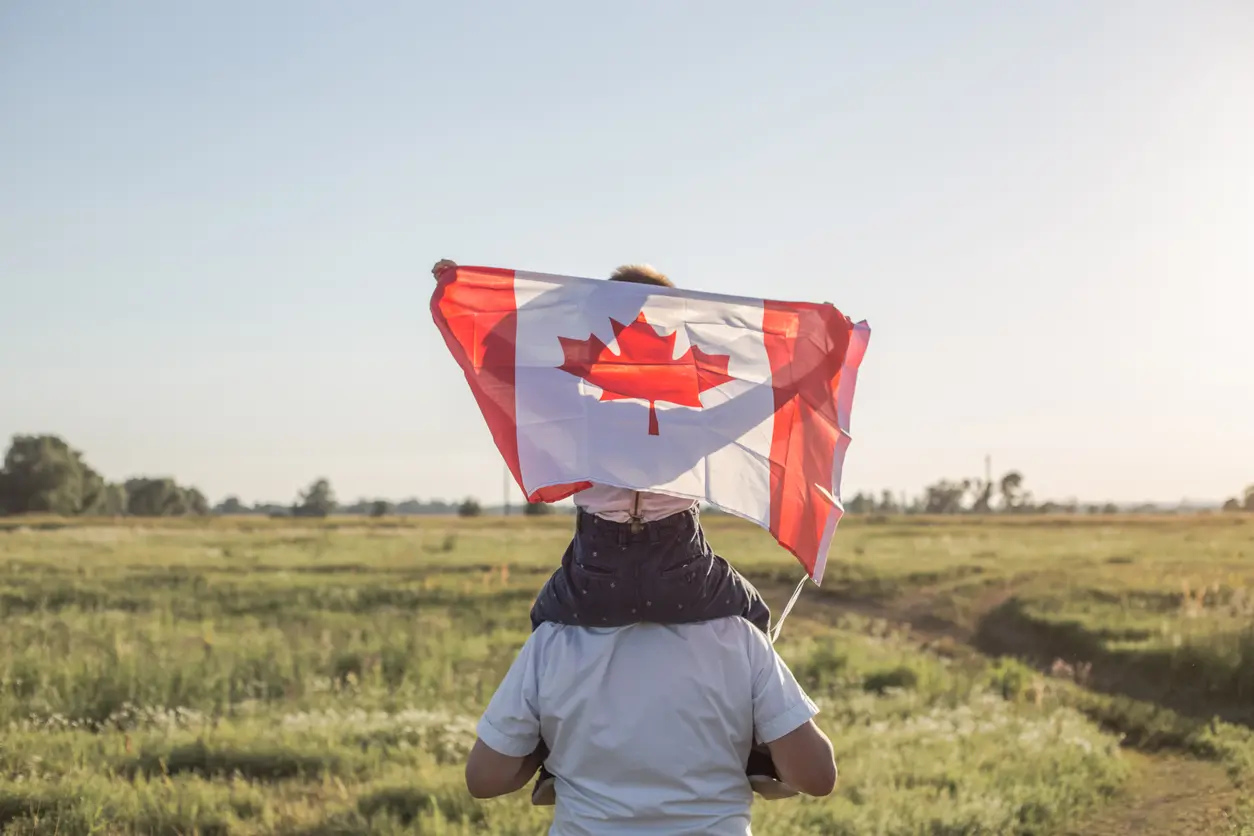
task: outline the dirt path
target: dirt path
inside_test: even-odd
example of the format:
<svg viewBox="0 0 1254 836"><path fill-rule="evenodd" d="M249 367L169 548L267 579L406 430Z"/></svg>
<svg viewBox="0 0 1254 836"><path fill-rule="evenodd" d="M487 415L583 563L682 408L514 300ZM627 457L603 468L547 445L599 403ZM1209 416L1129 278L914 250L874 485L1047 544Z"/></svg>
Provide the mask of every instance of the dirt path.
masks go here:
<svg viewBox="0 0 1254 836"><path fill-rule="evenodd" d="M1149 756L1126 750L1125 755L1135 768L1135 774L1130 777L1123 793L1093 815L1064 831L1067 836L1192 836L1196 834L1225 834L1230 832L1230 814L1239 798L1240 791L1234 788L1224 770L1211 763L1170 756Z"/></svg>
<svg viewBox="0 0 1254 836"><path fill-rule="evenodd" d="M1223 836L1232 832L1230 815L1241 796L1224 769L1215 764L1171 754L1146 754L1129 749L1123 751L1134 771L1121 793L1090 816L1063 829L1060 836ZM802 597L796 612L809 618L832 619L845 612L907 626L912 639L924 645L943 640L959 644L973 652L971 631L930 614L926 594L917 594L904 601L891 604L812 594ZM976 608L989 612L1005 602L1012 592L1007 589L990 591ZM762 588L769 601L779 600L782 590ZM982 613L970 613L978 618Z"/></svg>

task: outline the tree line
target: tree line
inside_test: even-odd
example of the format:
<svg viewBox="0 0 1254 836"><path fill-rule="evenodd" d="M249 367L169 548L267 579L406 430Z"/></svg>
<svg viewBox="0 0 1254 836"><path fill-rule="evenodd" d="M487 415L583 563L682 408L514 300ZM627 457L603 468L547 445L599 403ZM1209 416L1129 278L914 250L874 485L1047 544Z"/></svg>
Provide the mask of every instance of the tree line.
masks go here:
<svg viewBox="0 0 1254 836"><path fill-rule="evenodd" d="M1082 503L1076 500L1037 500L1025 486L1025 479L1022 472L1011 470L998 479L980 478L955 480L943 479L925 487L922 493L908 498L885 489L878 498L873 494L860 492L844 502L846 511L853 514L878 514L882 515L915 514L943 515L950 514L1074 514L1154 513L1163 511L1161 507L1150 504L1124 508L1112 503ZM1230 499L1222 506L1225 511L1254 511L1254 484L1245 490L1242 500Z"/></svg>
<svg viewBox="0 0 1254 836"><path fill-rule="evenodd" d="M1119 510L1114 504L1092 504L1082 507L1078 501L1059 502L1051 501L1037 502L1030 491L1026 489L1024 476L1018 471L1011 470L998 479L980 478L955 480L943 479L925 487L922 493L910 498L896 496L890 491L884 490L878 500L873 494L859 493L845 503L846 510L851 513L902 514L923 514L936 515L970 513L975 514L1014 513L1113 513Z"/></svg>
<svg viewBox="0 0 1254 836"><path fill-rule="evenodd" d="M328 479L317 478L290 503L260 503L250 506L231 495L212 508L198 489L178 484L172 477L136 476L121 482L109 482L86 462L83 454L55 435L15 435L6 453L0 473L0 514L46 513L67 516L81 515L130 516L241 515L324 517L336 513L381 517L397 515L442 515L479 516L486 511L474 498L455 501L409 499L395 503L385 499L362 499L344 506L338 502ZM1156 507L1122 509L1112 504L1081 504L1075 501L1038 501L1026 487L1023 474L1012 470L1000 478L941 480L925 487L922 493L910 498L885 490L878 496L861 492L844 502L847 512L854 514L950 514L1113 513L1124 510L1156 511ZM1230 498L1223 506L1224 511L1254 511L1254 484L1246 488L1241 498ZM536 516L553 513L552 505L526 503L522 508L523 515Z"/></svg>
<svg viewBox="0 0 1254 836"><path fill-rule="evenodd" d="M458 502L406 500L396 503L382 499L363 499L349 505L340 505L327 478L316 479L289 504L263 503L248 506L232 495L212 508L201 491L179 484L171 477L136 476L117 483L108 481L87 463L83 454L56 435L14 435L0 468L0 515L49 513L61 516L142 516L261 515L270 516L323 517L336 513L382 516L421 514L479 516L485 511L473 497ZM551 506L530 503L522 510L529 515L552 513Z"/></svg>
<svg viewBox="0 0 1254 836"><path fill-rule="evenodd" d="M0 512L8 514L45 513L64 515L106 515L169 516L208 513L210 509L204 496L196 489L178 485L172 478L135 477L119 483L108 482L85 461L83 455L57 436L18 436L13 438L0 471Z"/></svg>
<svg viewBox="0 0 1254 836"><path fill-rule="evenodd" d="M1223 510L1229 512L1236 512L1241 511L1254 512L1254 484L1246 487L1241 498L1231 498L1226 501L1223 506Z"/></svg>

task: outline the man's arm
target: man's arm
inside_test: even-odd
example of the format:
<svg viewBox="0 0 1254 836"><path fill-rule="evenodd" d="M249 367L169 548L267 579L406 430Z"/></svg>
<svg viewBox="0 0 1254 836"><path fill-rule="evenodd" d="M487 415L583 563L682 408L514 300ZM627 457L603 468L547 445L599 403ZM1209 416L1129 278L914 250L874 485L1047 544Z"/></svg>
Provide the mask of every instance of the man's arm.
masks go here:
<svg viewBox="0 0 1254 836"><path fill-rule="evenodd" d="M524 644L492 698L477 727L477 739L468 758L465 771L466 787L475 798L492 798L519 790L533 777L547 753L540 736L540 720L538 708L537 649L537 634L533 633Z"/></svg>
<svg viewBox="0 0 1254 836"><path fill-rule="evenodd" d="M538 770L543 760L543 750L539 749L524 757L515 757L501 754L477 738L466 765L465 774L466 785L471 795L479 799L488 799L512 793L526 786Z"/></svg>
<svg viewBox="0 0 1254 836"><path fill-rule="evenodd" d="M766 744L781 780L800 792L813 796L826 796L833 791L838 776L831 742L812 720L819 711L797 682L789 669L761 632L746 626L751 632L753 644L750 651L754 672L752 696L755 732L759 740Z"/></svg>
<svg viewBox="0 0 1254 836"><path fill-rule="evenodd" d="M834 790L837 779L837 771L831 741L811 719L803 725L773 741L765 741L782 782L805 794L818 797L829 795Z"/></svg>

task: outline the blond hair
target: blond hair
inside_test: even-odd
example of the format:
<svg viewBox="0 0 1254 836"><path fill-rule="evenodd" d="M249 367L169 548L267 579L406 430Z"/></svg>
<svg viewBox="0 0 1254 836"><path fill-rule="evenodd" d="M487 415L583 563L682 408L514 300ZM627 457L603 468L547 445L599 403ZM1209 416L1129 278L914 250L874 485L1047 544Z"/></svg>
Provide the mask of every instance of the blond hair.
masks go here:
<svg viewBox="0 0 1254 836"><path fill-rule="evenodd" d="M616 281L668 287L675 287L668 277L653 267L647 265L624 265L617 268L610 277L610 281Z"/></svg>

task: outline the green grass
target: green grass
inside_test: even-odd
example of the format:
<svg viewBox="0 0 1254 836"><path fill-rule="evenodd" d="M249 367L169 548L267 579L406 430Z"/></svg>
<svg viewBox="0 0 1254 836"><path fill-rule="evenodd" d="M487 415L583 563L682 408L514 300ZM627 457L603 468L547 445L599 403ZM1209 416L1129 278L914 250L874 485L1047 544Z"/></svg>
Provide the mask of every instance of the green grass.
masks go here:
<svg viewBox="0 0 1254 836"><path fill-rule="evenodd" d="M0 520L0 830L16 833L203 833L382 834L398 832L521 834L544 833L550 814L519 796L487 803L472 801L461 784L461 767L476 719L528 632L527 608L569 538L569 519L433 521L414 523L239 521L63 524L55 520ZM1182 521L891 521L843 526L822 590L807 590L779 648L823 708L821 722L836 744L842 780L832 798L755 805L755 828L766 834L1044 834L1110 798L1128 774L1118 743L1177 750L1225 763L1239 780L1253 764L1254 743L1237 710L1250 695L1240 609L1254 583L1254 524L1219 518ZM800 568L756 529L730 519L709 518L710 540L779 602ZM937 640L923 650L876 615L926 613ZM1043 674L1055 658L1093 665L1087 676ZM985 649L1024 658L995 663L960 646L963 635ZM1166 670L1168 682L1144 685Z"/></svg>
<svg viewBox="0 0 1254 836"><path fill-rule="evenodd" d="M830 572L822 593L835 599L872 600L886 607L911 610L973 632L975 644L987 653L1020 655L1045 666L1057 658L1092 665L1088 684L1096 689L1158 703L1209 719L1213 715L1248 724L1254 721L1254 518L1236 514L1205 517L1118 518L1003 519L889 523L849 527L838 540L839 562Z"/></svg>

